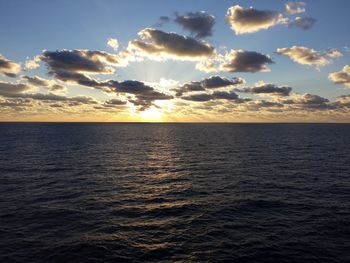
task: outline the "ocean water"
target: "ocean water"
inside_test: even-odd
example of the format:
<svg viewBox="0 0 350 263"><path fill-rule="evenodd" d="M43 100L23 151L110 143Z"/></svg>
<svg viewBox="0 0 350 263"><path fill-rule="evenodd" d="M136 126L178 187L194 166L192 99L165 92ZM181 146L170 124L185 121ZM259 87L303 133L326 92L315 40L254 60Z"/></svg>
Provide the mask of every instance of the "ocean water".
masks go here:
<svg viewBox="0 0 350 263"><path fill-rule="evenodd" d="M71 124L39 123L1 123L0 131L0 262L240 262L350 262L350 125L342 124L112 124L90 123Z"/></svg>

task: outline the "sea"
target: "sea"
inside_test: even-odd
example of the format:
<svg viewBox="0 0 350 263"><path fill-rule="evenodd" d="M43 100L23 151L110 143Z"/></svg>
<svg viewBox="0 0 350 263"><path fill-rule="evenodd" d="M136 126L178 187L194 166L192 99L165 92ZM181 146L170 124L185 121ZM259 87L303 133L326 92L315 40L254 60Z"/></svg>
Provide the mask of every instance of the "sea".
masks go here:
<svg viewBox="0 0 350 263"><path fill-rule="evenodd" d="M0 123L0 262L235 262L350 262L350 124L291 124L150 123Z"/></svg>

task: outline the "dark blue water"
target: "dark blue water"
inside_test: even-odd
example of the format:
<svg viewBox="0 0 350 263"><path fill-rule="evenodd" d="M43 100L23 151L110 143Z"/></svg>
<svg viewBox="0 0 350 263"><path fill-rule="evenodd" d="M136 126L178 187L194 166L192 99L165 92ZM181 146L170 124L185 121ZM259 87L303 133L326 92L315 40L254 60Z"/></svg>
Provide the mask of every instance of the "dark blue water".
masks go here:
<svg viewBox="0 0 350 263"><path fill-rule="evenodd" d="M229 262L350 262L350 125L320 124L5 124L0 124L0 262Z"/></svg>

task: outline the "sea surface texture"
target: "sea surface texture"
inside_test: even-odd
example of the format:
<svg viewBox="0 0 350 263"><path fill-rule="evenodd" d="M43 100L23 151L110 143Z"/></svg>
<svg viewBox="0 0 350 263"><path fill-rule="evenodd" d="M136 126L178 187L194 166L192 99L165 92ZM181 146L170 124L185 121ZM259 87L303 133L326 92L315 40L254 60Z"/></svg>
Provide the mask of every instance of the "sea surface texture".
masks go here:
<svg viewBox="0 0 350 263"><path fill-rule="evenodd" d="M0 262L240 262L350 262L350 125L339 124L116 124L86 123L76 124L2 123L0 130Z"/></svg>

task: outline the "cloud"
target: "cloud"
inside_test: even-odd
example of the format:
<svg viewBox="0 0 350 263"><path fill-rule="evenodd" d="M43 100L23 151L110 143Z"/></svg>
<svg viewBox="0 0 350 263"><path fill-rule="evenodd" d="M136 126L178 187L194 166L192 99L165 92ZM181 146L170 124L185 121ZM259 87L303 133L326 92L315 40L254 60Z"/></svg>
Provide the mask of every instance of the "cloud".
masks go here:
<svg viewBox="0 0 350 263"><path fill-rule="evenodd" d="M234 50L230 50L232 51L225 56L226 63L222 64L221 69L225 71L232 72L266 72L270 69L265 65L274 63L269 56L254 51Z"/></svg>
<svg viewBox="0 0 350 263"><path fill-rule="evenodd" d="M46 93L48 94L40 93L28 93L33 90L33 87L26 85L27 84L18 83L0 82L0 95L11 100L7 100L14 104L13 106L17 106L22 105L24 101L28 104L28 99L36 101L51 102L49 101L61 102L65 102L69 103L69 106L72 106L84 104L98 104L97 100L91 97L85 96L68 97L52 93ZM12 106L9 103L7 106Z"/></svg>
<svg viewBox="0 0 350 263"><path fill-rule="evenodd" d="M282 103L270 101L262 100L260 101L256 101L256 103L255 103L258 108L270 108L276 107L280 108L285 106Z"/></svg>
<svg viewBox="0 0 350 263"><path fill-rule="evenodd" d="M215 23L215 17L203 11L201 12L192 12L188 13L185 15L180 15L176 14L175 22L183 27L183 29L188 31L195 35L195 37L200 38L202 38L212 36L213 32L213 27Z"/></svg>
<svg viewBox="0 0 350 263"><path fill-rule="evenodd" d="M119 46L119 44L118 40L113 38L109 38L107 42L107 46L111 47L112 49L117 50Z"/></svg>
<svg viewBox="0 0 350 263"><path fill-rule="evenodd" d="M259 72L267 72L271 70L267 66L267 64L273 64L274 62L270 57L270 56L253 51L237 50L232 50L223 55L220 54L199 62L196 66L196 69L207 72L216 72L220 71L229 72L252 72L250 73Z"/></svg>
<svg viewBox="0 0 350 263"><path fill-rule="evenodd" d="M34 93L32 94L29 93L21 95L22 98L30 98L35 100L46 101L57 101L74 103L70 106L74 106L82 104L96 104L98 103L96 99L92 97L86 96L67 97L62 95L59 95L51 93L46 94L40 93Z"/></svg>
<svg viewBox="0 0 350 263"><path fill-rule="evenodd" d="M50 87L50 91L55 93L56 92L60 92L58 93L65 92L67 91L67 88L64 86L58 84L54 84Z"/></svg>
<svg viewBox="0 0 350 263"><path fill-rule="evenodd" d="M307 10L305 9L306 3L302 2L289 2L285 4L285 8L287 13L290 14L296 14L303 13Z"/></svg>
<svg viewBox="0 0 350 263"><path fill-rule="evenodd" d="M245 80L241 78L237 77L230 79L224 77L216 76L212 76L208 78L202 80L202 85L207 89L220 88L224 87L237 85L245 83Z"/></svg>
<svg viewBox="0 0 350 263"><path fill-rule="evenodd" d="M4 82L0 81L0 95L6 97L12 97L22 93L27 92L33 89L34 88L30 86L25 84L20 83L16 83Z"/></svg>
<svg viewBox="0 0 350 263"><path fill-rule="evenodd" d="M289 26L293 27L294 26L300 28L304 30L308 30L309 29L315 24L317 20L315 18L309 17L299 17L299 16L295 18L294 21L290 22L289 25Z"/></svg>
<svg viewBox="0 0 350 263"><path fill-rule="evenodd" d="M180 97L184 100L192 101L197 102L204 102L214 100L231 100L241 103L242 101L237 94L233 91L228 92L224 91L216 91L211 94L205 93L196 94Z"/></svg>
<svg viewBox="0 0 350 263"><path fill-rule="evenodd" d="M246 87L242 89L236 89L237 92L244 92L254 94L258 94L276 96L289 96L289 95L292 90L292 88L291 87L283 86L279 86L272 84L262 82L255 84L255 87Z"/></svg>
<svg viewBox="0 0 350 263"><path fill-rule="evenodd" d="M34 77L27 76L23 76L22 78L27 80L28 83L36 87L43 87L47 88L50 92L55 93L65 93L67 90L68 89L64 86L57 84L54 80L50 80L44 79L38 76L32 76Z"/></svg>
<svg viewBox="0 0 350 263"><path fill-rule="evenodd" d="M28 59L25 63L25 69L30 70L36 69L40 67L39 63L37 62L40 62L40 56L35 56L33 59L29 60Z"/></svg>
<svg viewBox="0 0 350 263"><path fill-rule="evenodd" d="M224 77L216 76L212 76L199 81L194 81L186 83L178 88L174 89L176 92L176 96L182 96L183 94L184 93L194 91L203 91L207 89L215 89L232 86L239 85L245 83L245 80L241 78L235 77L231 79L229 79Z"/></svg>
<svg viewBox="0 0 350 263"><path fill-rule="evenodd" d="M119 65L119 59L117 55L110 54L102 51L95 51L78 49L74 50L68 50L64 49L59 51L44 51L40 58L43 61L48 65L52 74L59 74L59 72L71 72L89 74L110 74L114 72L114 69L108 65Z"/></svg>
<svg viewBox="0 0 350 263"><path fill-rule="evenodd" d="M6 99L1 99L0 97L0 108L7 107L14 108L29 107L33 106L30 99L17 99L19 98L12 99L14 98Z"/></svg>
<svg viewBox="0 0 350 263"><path fill-rule="evenodd" d="M278 54L287 56L295 62L305 65L324 66L332 62L331 58L336 57L342 55L339 51L335 50L334 49L323 53L317 51L313 49L301 46L292 46L294 47L286 48L278 48L277 51Z"/></svg>
<svg viewBox="0 0 350 263"><path fill-rule="evenodd" d="M105 101L104 105L108 107L113 107L125 105L127 104L127 101L125 101L117 99L110 99L112 100Z"/></svg>
<svg viewBox="0 0 350 263"><path fill-rule="evenodd" d="M130 102L137 106L140 106L140 110L145 110L152 106L154 101L161 100L168 100L173 99L173 96L165 94L155 90L153 87L149 86L142 82L133 80L128 80L121 82L110 80L103 84L110 88L114 88L114 92L118 93L133 94L135 98L129 98Z"/></svg>
<svg viewBox="0 0 350 263"><path fill-rule="evenodd" d="M267 29L276 25L281 24L287 24L287 19L280 13L275 11L263 10L258 10L251 7L249 8L244 8L238 5L236 5L229 8L227 12L226 18L228 23L236 34L243 34L256 32L263 29Z"/></svg>
<svg viewBox="0 0 350 263"><path fill-rule="evenodd" d="M157 23L156 22L155 27L160 27L167 23L171 21L170 17L166 16L161 16L160 18L159 16Z"/></svg>
<svg viewBox="0 0 350 263"><path fill-rule="evenodd" d="M184 60L196 60L211 56L215 53L214 47L203 41L200 41L190 37L179 35L175 33L169 33L159 30L151 28L142 29L138 34L142 40L136 40L130 41L128 46L128 50L136 52L139 56L144 56L155 59L159 59L170 58Z"/></svg>
<svg viewBox="0 0 350 263"><path fill-rule="evenodd" d="M19 64L12 61L0 54L0 74L3 74L9 77L15 77L17 73L21 70L21 66Z"/></svg>
<svg viewBox="0 0 350 263"><path fill-rule="evenodd" d="M328 78L336 84L342 84L345 86L350 88L350 67L349 65L345 65L342 70L338 71L339 72L334 72L330 74L329 74Z"/></svg>
<svg viewBox="0 0 350 263"><path fill-rule="evenodd" d="M54 84L54 82L50 80L44 79L38 76L31 77L29 76L25 76L22 78L27 80L29 84L36 86L48 87L49 86Z"/></svg>
<svg viewBox="0 0 350 263"><path fill-rule="evenodd" d="M349 107L350 109L350 95L343 95L338 98L337 99L335 103L339 106L342 107Z"/></svg>
<svg viewBox="0 0 350 263"><path fill-rule="evenodd" d="M312 94L307 93L302 95L296 94L290 99L279 101L281 102L292 107L293 108L307 110L320 110L333 109L336 107L331 103L329 103L329 100L320 96Z"/></svg>
<svg viewBox="0 0 350 263"><path fill-rule="evenodd" d="M153 88L139 81L130 80L122 81L109 80L101 81L94 79L85 73L91 73L104 72L104 65L100 60L109 59L104 57L109 55L104 53L88 51L84 51L82 56L79 50L72 55L72 51L63 52L63 56L59 51L58 58L49 56L50 60L46 61L50 68L50 73L54 75L56 78L65 82L77 84L102 90L108 93L118 93L134 95L134 97L130 97L129 101L135 105L140 106L140 110L144 110L152 106L154 101L159 100L168 100L174 97L157 91Z"/></svg>

